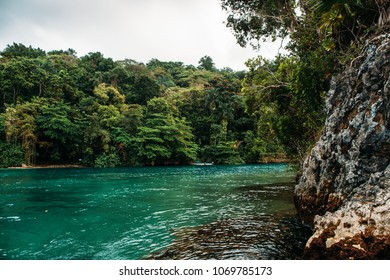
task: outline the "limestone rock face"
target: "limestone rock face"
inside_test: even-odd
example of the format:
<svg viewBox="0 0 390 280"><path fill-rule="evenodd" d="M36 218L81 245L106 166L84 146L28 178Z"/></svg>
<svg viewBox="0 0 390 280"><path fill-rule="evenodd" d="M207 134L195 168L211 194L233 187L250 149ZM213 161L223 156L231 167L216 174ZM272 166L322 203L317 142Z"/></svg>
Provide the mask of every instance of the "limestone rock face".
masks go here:
<svg viewBox="0 0 390 280"><path fill-rule="evenodd" d="M314 233L306 244L305 258L364 259L389 258L390 254L390 34L384 34L371 39L361 56L356 59L351 66L338 76L333 78L326 100L327 117L323 134L304 162L303 174L295 190L295 203L302 221L314 227Z"/></svg>

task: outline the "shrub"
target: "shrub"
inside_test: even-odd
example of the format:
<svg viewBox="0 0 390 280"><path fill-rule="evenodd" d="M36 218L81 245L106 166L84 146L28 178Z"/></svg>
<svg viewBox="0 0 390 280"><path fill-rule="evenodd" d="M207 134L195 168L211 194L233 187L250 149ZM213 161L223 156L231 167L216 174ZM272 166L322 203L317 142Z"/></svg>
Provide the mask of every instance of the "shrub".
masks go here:
<svg viewBox="0 0 390 280"><path fill-rule="evenodd" d="M121 165L120 158L118 154L116 153L109 153L107 154L105 153L100 155L95 159L94 166L95 167L99 168L112 167L116 167Z"/></svg>
<svg viewBox="0 0 390 280"><path fill-rule="evenodd" d="M21 166L23 162L24 155L22 147L9 144L10 143L4 143L0 142L0 167L2 168L14 166Z"/></svg>

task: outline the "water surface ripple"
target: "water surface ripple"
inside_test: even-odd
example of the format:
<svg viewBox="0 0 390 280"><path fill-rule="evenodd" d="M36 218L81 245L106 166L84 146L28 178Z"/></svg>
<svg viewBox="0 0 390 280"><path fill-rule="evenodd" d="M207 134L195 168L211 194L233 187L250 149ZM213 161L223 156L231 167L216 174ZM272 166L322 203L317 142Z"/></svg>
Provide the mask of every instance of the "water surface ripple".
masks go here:
<svg viewBox="0 0 390 280"><path fill-rule="evenodd" d="M150 256L152 252L161 252L178 239L178 232L224 221L234 227L245 227L244 220L251 224L261 217L270 225L278 219L273 217L290 215L295 212L292 200L292 187L287 184L273 184L293 181L293 175L284 164L266 164L262 165L163 167L146 168L80 169L44 169L0 170L0 259L141 259ZM238 244L232 244L228 256L220 255L219 258L246 258L244 253L240 255ZM276 243L281 242L275 236L266 244L262 244L260 239L255 242L258 248L269 247L276 251L280 250Z"/></svg>

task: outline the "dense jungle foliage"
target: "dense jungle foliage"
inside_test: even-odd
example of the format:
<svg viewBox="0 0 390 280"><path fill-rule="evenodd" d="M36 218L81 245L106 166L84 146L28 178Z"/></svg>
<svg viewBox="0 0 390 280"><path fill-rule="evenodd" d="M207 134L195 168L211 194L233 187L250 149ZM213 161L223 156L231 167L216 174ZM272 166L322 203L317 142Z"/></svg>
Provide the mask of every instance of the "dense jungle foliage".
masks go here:
<svg viewBox="0 0 390 280"><path fill-rule="evenodd" d="M104 167L145 165L184 164L197 160L214 162L218 164L252 163L268 161L293 160L301 161L318 136L324 122L323 101L332 75L336 73L353 58L364 44L364 39L389 21L389 1L288 1L222 0L221 5L228 12L227 26L232 28L239 44L259 47L263 38L283 38L288 40L289 54L270 60L259 57L247 61L248 72L236 72L229 68L217 69L211 57L205 56L200 59L197 67L179 62L165 62L152 58L146 65L133 60L114 61L96 52L79 57L73 49L45 52L39 48L13 43L0 52L0 167L54 163L77 163L89 166Z"/></svg>

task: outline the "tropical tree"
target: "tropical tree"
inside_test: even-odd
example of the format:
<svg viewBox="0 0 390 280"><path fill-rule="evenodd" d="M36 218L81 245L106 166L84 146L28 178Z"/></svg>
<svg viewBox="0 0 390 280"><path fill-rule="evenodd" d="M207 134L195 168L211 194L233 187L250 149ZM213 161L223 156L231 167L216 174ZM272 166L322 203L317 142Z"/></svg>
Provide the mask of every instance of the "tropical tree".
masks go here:
<svg viewBox="0 0 390 280"><path fill-rule="evenodd" d="M77 82L78 86L82 88L84 92L88 94L92 94L95 87L99 84L103 82L103 73L107 72L115 68L116 66L115 62L110 58L105 58L102 53L98 52L93 52L95 53L90 53L80 58L78 71L77 76Z"/></svg>
<svg viewBox="0 0 390 280"><path fill-rule="evenodd" d="M122 110L126 110L127 106L125 104L125 96L123 95L113 86L108 85L104 83L102 83L95 87L94 92L94 98L95 96L97 102L102 105L111 105L117 107L117 108Z"/></svg>
<svg viewBox="0 0 390 280"><path fill-rule="evenodd" d="M0 56L8 59L10 58L14 58L21 57L33 59L46 56L46 52L39 48L33 48L31 45L28 47L20 43L14 43L11 45L7 45L5 49L1 52L0 51Z"/></svg>
<svg viewBox="0 0 390 280"><path fill-rule="evenodd" d="M193 141L193 135L190 128L184 119L177 116L177 108L173 107L164 98L152 98L147 104L144 124L138 128L137 139L139 151L138 154L146 162L152 164L158 163L159 164L166 163L169 161L186 162L194 160L196 158L197 146Z"/></svg>
<svg viewBox="0 0 390 280"><path fill-rule="evenodd" d="M229 27L233 30L238 42L241 46L245 46L248 43L255 47L259 47L260 40L270 38L274 40L277 38L284 38L294 31L299 23L299 16L307 6L306 1L284 0L238 0L221 0L221 7L228 12L227 25Z"/></svg>
<svg viewBox="0 0 390 280"><path fill-rule="evenodd" d="M31 165L35 164L36 160L36 151L38 139L38 133L37 129L36 118L39 113L39 108L42 106L41 99L38 98L31 101L6 108L6 110L3 115L5 133L6 137L6 142L16 146L20 144L24 152L24 163L27 165Z"/></svg>
<svg viewBox="0 0 390 280"><path fill-rule="evenodd" d="M38 94L38 91L34 91L34 86L42 79L35 80L33 76L41 73L40 69L36 65L32 59L22 57L20 58L13 58L5 63L2 67L0 75L2 79L3 83L2 89L3 93L3 104L16 104L19 99L26 101L30 99L34 94Z"/></svg>
<svg viewBox="0 0 390 280"><path fill-rule="evenodd" d="M42 67L48 72L48 80L45 85L45 96L60 100L62 99L69 103L78 103L83 96L83 89L78 86L79 72L79 61L72 49L67 51L57 51L49 52L47 57L42 64Z"/></svg>
<svg viewBox="0 0 390 280"><path fill-rule="evenodd" d="M332 69L332 65L324 54L320 59L317 52L313 52L312 54L302 58L294 57L279 57L272 61L260 58L247 62L250 70L244 83L243 92L246 101L247 111L255 121L255 128L252 134L247 135L250 153L261 155L274 154L281 155L285 153L291 157L302 161L308 149L316 140L317 135L323 125L324 115L322 108L324 95L328 87L329 79L328 74ZM260 139L254 141L253 136ZM256 154L254 149L259 150Z"/></svg>
<svg viewBox="0 0 390 280"><path fill-rule="evenodd" d="M236 36L238 43L243 46L249 43L256 47L261 46L261 40L281 38L285 38L294 34L295 38L305 35L304 29L310 26L317 26L324 36L324 45L327 49L348 47L351 41L358 41L359 38L370 32L376 27L380 28L390 21L390 4L388 0L324 0L320 1L312 0L302 0L298 1L290 0L280 0L276 1L266 0L221 0L222 8L228 11L227 26L231 28Z"/></svg>
<svg viewBox="0 0 390 280"><path fill-rule="evenodd" d="M146 75L145 75L136 76L134 83L134 84L131 85L130 92L127 94L126 99L127 103L132 104L137 104L146 105L148 101L155 97L159 97L161 94L160 90L160 86L150 77Z"/></svg>
<svg viewBox="0 0 390 280"><path fill-rule="evenodd" d="M71 107L61 101L55 101L43 100L42 105L39 110L39 113L36 118L36 123L40 135L38 143L41 156L40 155L41 160L45 155L49 154L51 160L68 160L76 157L80 144L81 144L82 128L75 117L75 113Z"/></svg>
<svg viewBox="0 0 390 280"><path fill-rule="evenodd" d="M216 71L215 64L210 56L206 55L201 58L198 63L199 63L198 69L203 69L209 71Z"/></svg>
<svg viewBox="0 0 390 280"><path fill-rule="evenodd" d="M361 37L371 32L380 14L375 1L369 0L346 0L338 1L316 1L313 5L313 12L318 15L319 19L318 26L319 30L324 37L324 47L329 50L335 48L349 48L351 41L359 42Z"/></svg>

